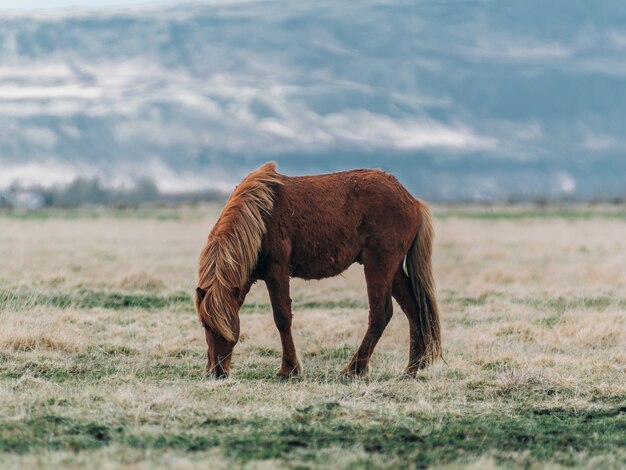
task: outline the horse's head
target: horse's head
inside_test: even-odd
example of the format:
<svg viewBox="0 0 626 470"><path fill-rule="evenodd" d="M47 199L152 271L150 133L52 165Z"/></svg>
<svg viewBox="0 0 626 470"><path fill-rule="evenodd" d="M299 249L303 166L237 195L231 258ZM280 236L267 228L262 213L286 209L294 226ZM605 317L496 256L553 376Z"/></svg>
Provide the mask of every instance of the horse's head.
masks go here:
<svg viewBox="0 0 626 470"><path fill-rule="evenodd" d="M223 379L228 377L234 347L239 339L239 331L240 327L238 311L244 300L240 289L235 288L225 296L220 296L220 302L216 302L207 295L207 291L201 288L197 288L195 302L198 315L204 328L207 345L207 363L205 371L213 375L218 379Z"/></svg>

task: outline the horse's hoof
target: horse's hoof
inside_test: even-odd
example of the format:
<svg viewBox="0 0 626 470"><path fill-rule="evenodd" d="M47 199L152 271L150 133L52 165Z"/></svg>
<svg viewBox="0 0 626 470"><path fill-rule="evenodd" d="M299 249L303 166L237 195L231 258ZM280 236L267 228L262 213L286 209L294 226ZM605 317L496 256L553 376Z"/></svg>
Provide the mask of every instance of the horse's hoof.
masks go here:
<svg viewBox="0 0 626 470"><path fill-rule="evenodd" d="M276 376L281 379L287 379L295 377L300 375L301 373L301 368L299 365L295 367L290 369L285 369L281 368L277 373Z"/></svg>
<svg viewBox="0 0 626 470"><path fill-rule="evenodd" d="M422 371L426 368L426 364L424 361L416 360L410 360L408 364L405 369L404 374L409 377L413 378L417 378Z"/></svg>
<svg viewBox="0 0 626 470"><path fill-rule="evenodd" d="M340 371L340 375L345 378L352 379L357 378L363 376L367 374L367 369L357 370L347 367Z"/></svg>
<svg viewBox="0 0 626 470"><path fill-rule="evenodd" d="M428 380L426 375L424 373L424 368L416 365L409 365L405 370L403 376L408 379L423 381Z"/></svg>
<svg viewBox="0 0 626 470"><path fill-rule="evenodd" d="M351 369L347 368L345 368L340 371L340 376L344 378L348 378L350 379L354 377L355 375L355 371Z"/></svg>

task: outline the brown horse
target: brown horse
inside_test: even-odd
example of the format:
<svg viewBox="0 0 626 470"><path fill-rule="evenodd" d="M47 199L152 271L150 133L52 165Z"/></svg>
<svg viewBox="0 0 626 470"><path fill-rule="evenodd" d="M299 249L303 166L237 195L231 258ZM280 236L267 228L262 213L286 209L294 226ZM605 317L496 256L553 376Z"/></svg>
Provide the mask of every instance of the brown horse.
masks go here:
<svg viewBox="0 0 626 470"><path fill-rule="evenodd" d="M208 350L207 370L220 379L228 376L233 348L238 340L240 327L239 310L253 283L258 280L265 281L270 297L275 324L280 333L282 346L282 364L277 376L287 377L301 372L291 331L292 318L289 278L320 279L340 274L355 262L363 264L370 310L368 329L357 352L342 373L352 376L365 373L373 350L392 316L392 295L397 301L408 318L410 329L410 351L407 372L412 375L441 357L440 323L431 264L433 230L430 212L426 204L414 198L394 177L379 170L356 170L316 176L288 177L277 173L275 163L268 163L246 177L232 194L210 234L200 256L199 281L195 299L199 319L204 327Z"/></svg>

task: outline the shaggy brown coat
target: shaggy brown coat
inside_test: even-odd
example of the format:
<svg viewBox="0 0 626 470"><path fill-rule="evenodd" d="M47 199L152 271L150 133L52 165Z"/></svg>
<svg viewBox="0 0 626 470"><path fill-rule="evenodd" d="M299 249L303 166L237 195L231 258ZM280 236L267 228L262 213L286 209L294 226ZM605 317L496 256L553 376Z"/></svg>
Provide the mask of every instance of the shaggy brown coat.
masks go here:
<svg viewBox="0 0 626 470"><path fill-rule="evenodd" d="M412 375L441 356L440 322L431 264L433 230L430 212L426 204L414 198L393 176L378 170L356 170L316 176L289 177L276 173L274 163L268 163L248 176L236 189L226 205L201 253L196 304L199 317L205 329L208 351L207 369L220 378L228 375L233 348L239 337L239 310L252 284L258 280L265 281L270 295L275 323L280 332L283 354L279 376L298 374L301 370L291 332L292 313L289 292L289 278L320 279L340 274L355 262L363 264L370 308L368 329L358 350L343 372L352 375L366 373L370 356L392 315L392 294L410 321L410 351L407 372Z"/></svg>

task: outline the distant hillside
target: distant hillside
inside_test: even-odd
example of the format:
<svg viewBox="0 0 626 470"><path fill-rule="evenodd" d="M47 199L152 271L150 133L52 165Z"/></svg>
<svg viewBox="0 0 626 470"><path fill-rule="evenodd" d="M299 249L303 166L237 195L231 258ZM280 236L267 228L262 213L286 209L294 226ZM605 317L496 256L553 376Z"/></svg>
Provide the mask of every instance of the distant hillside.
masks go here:
<svg viewBox="0 0 626 470"><path fill-rule="evenodd" d="M228 188L260 162L275 159L284 173L295 174L373 166L392 171L417 194L426 198L483 200L547 196L561 199L626 196L626 10L620 0L594 2L565 0L551 2L453 1L284 1L220 2L123 11L0 16L0 188L16 180L44 185L97 176L110 184L129 184L137 178L150 177L165 191Z"/></svg>

